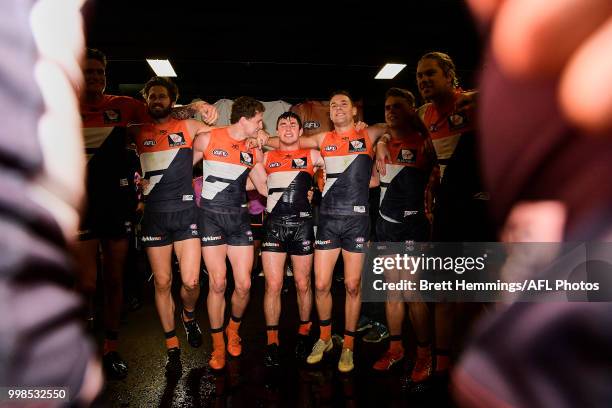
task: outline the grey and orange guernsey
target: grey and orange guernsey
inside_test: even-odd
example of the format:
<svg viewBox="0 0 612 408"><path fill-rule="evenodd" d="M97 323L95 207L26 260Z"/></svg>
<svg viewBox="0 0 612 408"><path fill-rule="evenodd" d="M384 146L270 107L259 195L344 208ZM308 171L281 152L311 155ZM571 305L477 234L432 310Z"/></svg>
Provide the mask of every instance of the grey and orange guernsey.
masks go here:
<svg viewBox="0 0 612 408"><path fill-rule="evenodd" d="M212 246L226 244L236 246L252 245L253 239L247 205L246 185L249 172L254 165L256 159L254 150L247 148L246 140L238 141L231 137L227 127L211 129L211 137L207 148L203 153L203 183L200 204L200 224L202 228L201 246Z"/></svg>
<svg viewBox="0 0 612 408"><path fill-rule="evenodd" d="M463 134L469 133L473 133L475 128L475 110L471 107L460 110L455 109L454 103L463 92L460 90L455 91L453 104L444 111L439 111L433 103L428 103L419 108L419 115L429 131L437 156L440 167L441 177L443 177L447 166L448 165Z"/></svg>
<svg viewBox="0 0 612 408"><path fill-rule="evenodd" d="M264 167L267 174L268 196L266 210L268 214L265 224L265 231L262 243L262 251L277 252L284 252L290 255L308 255L313 253L314 247L314 234L311 205L308 199L308 193L313 185L314 168L311 149L306 149L288 151L274 150L267 153Z"/></svg>
<svg viewBox="0 0 612 408"><path fill-rule="evenodd" d="M80 108L82 120L85 151L87 162L87 175L86 184L88 200L87 208L79 230L79 240L87 240L97 238L123 238L132 230L130 220L136 204L136 192L134 184L134 161L126 147L126 127L129 122L140 121L148 117L143 103L132 98L123 96L103 95L102 101L94 104L82 102Z"/></svg>
<svg viewBox="0 0 612 408"><path fill-rule="evenodd" d="M419 110L419 114L428 129L436 151L441 175L440 187L436 194L436 203L432 240L449 242L474 241L480 242L494 239L494 235L489 226L487 204L489 194L484 190L480 178L476 129L476 106L469 106L458 110L455 105L463 92L456 89L453 103L442 109L431 103L425 104Z"/></svg>
<svg viewBox="0 0 612 408"><path fill-rule="evenodd" d="M391 160L386 164L386 174L380 176L380 182L381 190L379 212L380 216L376 226L377 236L380 241L397 242L412 240L420 241L428 238L429 223L425 215L427 191L431 186L433 176L432 171L436 162L436 154L430 138L424 137L419 132L415 132L402 139L391 139L387 144Z"/></svg>
<svg viewBox="0 0 612 408"><path fill-rule="evenodd" d="M193 156L192 147L193 139L184 120L171 119L167 122L162 124L150 123L138 125L138 131L136 135L136 143L139 154L144 179L148 181L143 191L145 199L145 212L143 220L143 246L164 246L176 241L199 237L197 222L197 211L195 205L192 181Z"/></svg>
<svg viewBox="0 0 612 408"><path fill-rule="evenodd" d="M326 179L320 208L321 220L318 226L315 248L324 250L329 249L341 248L351 252L364 252L369 230L369 185L372 169L373 146L366 129L359 131L353 129L340 133L334 131L326 133L320 147L321 154L325 162L326 174Z"/></svg>

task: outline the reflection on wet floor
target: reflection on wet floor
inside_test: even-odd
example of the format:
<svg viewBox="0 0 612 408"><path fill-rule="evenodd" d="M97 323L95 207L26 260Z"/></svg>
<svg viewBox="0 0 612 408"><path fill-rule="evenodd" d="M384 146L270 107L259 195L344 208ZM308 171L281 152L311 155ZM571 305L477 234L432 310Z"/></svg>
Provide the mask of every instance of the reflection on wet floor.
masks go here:
<svg viewBox="0 0 612 408"><path fill-rule="evenodd" d="M280 325L280 367L276 369L266 368L263 363L265 343L265 324L262 310L263 278L254 278L251 301L240 330L243 341L243 355L239 358L229 358L222 372L212 372L207 364L211 347L204 303L207 286L202 287L197 317L204 333L204 344L198 349L190 349L181 326L177 327L182 349L183 374L179 380L167 380L164 375L165 352L162 332L152 298L153 287L146 287L152 293L140 309L127 315L122 326L119 351L129 364L130 373L125 380L108 382L103 399L112 407L370 407L440 407L451 406L444 392L435 388L411 394L400 380L400 376L410 368L410 363L399 364L388 373L381 374L371 369L372 365L385 349L388 343L368 344L356 340L355 359L356 369L348 375L339 373L336 368L340 352L339 336L334 348L318 366L299 365L293 354L298 320L295 291L290 289L283 297L283 308ZM343 286L337 282L339 287L334 289L334 305L344 306ZM334 307L334 321L338 329L342 326L342 307Z"/></svg>

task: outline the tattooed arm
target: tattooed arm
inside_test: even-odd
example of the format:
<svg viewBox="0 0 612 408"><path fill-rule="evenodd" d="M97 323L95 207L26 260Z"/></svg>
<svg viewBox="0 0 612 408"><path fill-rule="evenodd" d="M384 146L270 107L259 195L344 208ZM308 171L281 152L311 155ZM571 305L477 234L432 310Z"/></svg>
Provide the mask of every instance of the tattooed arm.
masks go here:
<svg viewBox="0 0 612 408"><path fill-rule="evenodd" d="M200 113L204 122L209 125L213 125L216 121L218 117L218 111L214 106L203 101L197 101L185 106L176 107L173 109L171 114L173 118L181 120L193 118L197 113Z"/></svg>

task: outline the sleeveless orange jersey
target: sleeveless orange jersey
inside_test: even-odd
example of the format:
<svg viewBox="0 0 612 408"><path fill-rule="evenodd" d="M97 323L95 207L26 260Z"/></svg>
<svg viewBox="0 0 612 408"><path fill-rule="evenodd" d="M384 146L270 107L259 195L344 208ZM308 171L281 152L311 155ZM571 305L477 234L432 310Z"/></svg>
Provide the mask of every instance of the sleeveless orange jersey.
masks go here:
<svg viewBox="0 0 612 408"><path fill-rule="evenodd" d="M95 206L109 199L118 202L124 202L133 210L134 192L133 178L134 176L133 155L126 150L126 127L129 122L142 121L147 117L145 105L138 100L124 96L104 95L98 103L91 103L81 102L80 109L83 127L83 139L87 164L87 175L86 180L88 203Z"/></svg>
<svg viewBox="0 0 612 408"><path fill-rule="evenodd" d="M146 108L143 103L130 97L109 95L103 95L102 99L99 103L91 104L83 102L80 107L81 116L83 124L83 135L87 158L89 162L95 155L106 155L110 144L111 149L117 145L124 149L125 147L125 129L128 123L143 121L147 116ZM122 139L116 143L115 138Z"/></svg>
<svg viewBox="0 0 612 408"><path fill-rule="evenodd" d="M177 211L188 208L194 205L194 190L191 182L192 178L193 159L192 146L193 140L186 126L186 121L171 119L166 123L161 124L151 123L139 125L139 131L135 138L144 178L150 182L144 190L145 200L148 207L155 211Z"/></svg>
<svg viewBox="0 0 612 408"><path fill-rule="evenodd" d="M227 127L212 129L209 144L203 156L203 181L201 206L219 212L235 212L247 206L246 187L247 178L250 170L255 165L255 154L253 149L247 149L245 140L240 141L233 139L230 135Z"/></svg>
<svg viewBox="0 0 612 408"><path fill-rule="evenodd" d="M401 222L409 216L424 211L425 194L431 171L435 163L436 158L431 139L425 138L418 133L413 133L402 139L391 139L387 145L392 160L386 164L386 174L380 176L381 191L379 212L384 219L391 222Z"/></svg>
<svg viewBox="0 0 612 408"><path fill-rule="evenodd" d="M310 149L288 151L274 150L268 152L264 166L268 175L267 180L268 189L267 212L274 216L306 218L311 217L312 211L308 196L308 192L313 184L314 169Z"/></svg>
<svg viewBox="0 0 612 408"><path fill-rule="evenodd" d="M357 132L354 128L348 131L341 133L334 131L325 134L320 150L325 162L326 180L322 196L321 213L344 215L368 215L369 184L372 168L373 147L366 129Z"/></svg>
<svg viewBox="0 0 612 408"><path fill-rule="evenodd" d="M461 111L455 111L451 108L448 112L439 112L435 106L431 103L424 106L421 111L421 117L430 134L437 156L440 167L440 171L442 176L450 158L451 158L462 134L468 132L475 130L475 113L473 109L469 109ZM455 101L461 92L459 91L455 93Z"/></svg>

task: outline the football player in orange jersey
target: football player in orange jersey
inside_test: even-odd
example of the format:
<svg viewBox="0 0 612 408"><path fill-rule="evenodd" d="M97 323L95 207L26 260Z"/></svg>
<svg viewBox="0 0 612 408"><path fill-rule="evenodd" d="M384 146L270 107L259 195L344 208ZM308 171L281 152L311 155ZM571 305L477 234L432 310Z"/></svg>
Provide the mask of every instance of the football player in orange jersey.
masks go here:
<svg viewBox="0 0 612 408"><path fill-rule="evenodd" d="M267 367L275 367L279 365L279 349L278 326L281 309L281 294L285 263L288 254L291 259L297 292L300 321L295 353L298 360L304 360L308 352L308 337L311 326L310 316L312 305L311 276L314 247L314 235L312 209L309 198L309 194L313 185L313 176L316 169L325 165L319 151L314 149L299 149L299 138L303 132L300 116L292 112L285 112L277 118L277 134L279 138L279 149L265 153L263 162L256 165L252 171L255 183L261 183L267 187L267 218L265 224L262 246L262 258L265 280L264 312L267 326L267 344L264 362Z"/></svg>

